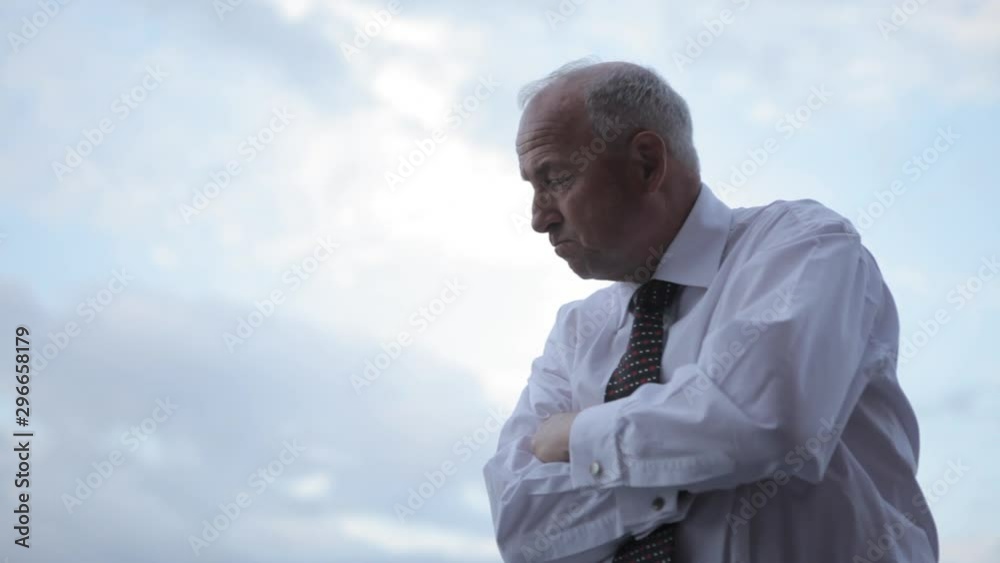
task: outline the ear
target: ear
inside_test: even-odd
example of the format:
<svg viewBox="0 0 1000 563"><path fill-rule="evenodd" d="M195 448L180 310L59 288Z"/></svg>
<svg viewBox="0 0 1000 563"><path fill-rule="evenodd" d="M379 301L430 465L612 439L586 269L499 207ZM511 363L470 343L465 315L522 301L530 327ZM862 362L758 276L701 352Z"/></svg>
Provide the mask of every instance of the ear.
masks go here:
<svg viewBox="0 0 1000 563"><path fill-rule="evenodd" d="M644 130L635 135L630 144L630 161L644 191L649 192L657 191L670 171L672 160L669 156L665 142L658 134L648 130Z"/></svg>

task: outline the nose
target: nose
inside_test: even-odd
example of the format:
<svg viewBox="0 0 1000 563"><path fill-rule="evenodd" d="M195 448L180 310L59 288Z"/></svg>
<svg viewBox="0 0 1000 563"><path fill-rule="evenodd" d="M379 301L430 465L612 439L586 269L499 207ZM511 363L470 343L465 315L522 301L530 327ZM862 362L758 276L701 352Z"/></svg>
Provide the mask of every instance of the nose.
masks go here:
<svg viewBox="0 0 1000 563"><path fill-rule="evenodd" d="M547 233L562 222L562 217L552 196L545 191L540 191L535 194L532 205L532 220L531 222L533 230L539 233Z"/></svg>

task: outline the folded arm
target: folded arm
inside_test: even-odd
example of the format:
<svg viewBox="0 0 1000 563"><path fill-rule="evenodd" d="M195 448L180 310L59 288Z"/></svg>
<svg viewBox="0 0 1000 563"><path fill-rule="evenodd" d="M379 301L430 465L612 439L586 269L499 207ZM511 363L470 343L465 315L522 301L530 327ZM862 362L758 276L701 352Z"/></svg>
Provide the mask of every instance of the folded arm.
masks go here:
<svg viewBox="0 0 1000 563"><path fill-rule="evenodd" d="M661 491L622 486L614 487L574 486L569 462L544 463L532 454L532 439L544 419L554 414L572 412L574 408L563 353L568 348L565 342L560 342L561 327L570 304L562 307L542 355L533 362L531 374L512 415L501 430L496 453L483 468L498 543L505 562L550 561L564 563L593 563L613 554L618 544L627 536L641 533L662 522L681 518L687 506L678 506L676 491L665 488ZM657 509L651 508L648 499L660 495L666 501Z"/></svg>

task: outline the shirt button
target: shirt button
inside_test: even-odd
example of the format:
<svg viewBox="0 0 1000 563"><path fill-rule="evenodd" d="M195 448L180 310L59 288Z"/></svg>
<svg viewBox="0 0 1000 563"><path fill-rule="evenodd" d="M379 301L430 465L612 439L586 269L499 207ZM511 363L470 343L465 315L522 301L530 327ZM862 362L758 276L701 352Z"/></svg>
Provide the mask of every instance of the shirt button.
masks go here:
<svg viewBox="0 0 1000 563"><path fill-rule="evenodd" d="M653 509L658 511L662 509L664 507L665 503L664 499L661 497L656 497L653 501L652 503Z"/></svg>
<svg viewBox="0 0 1000 563"><path fill-rule="evenodd" d="M590 472L595 476L598 476L601 472L602 469L600 464L596 461L595 461L591 464L590 468Z"/></svg>

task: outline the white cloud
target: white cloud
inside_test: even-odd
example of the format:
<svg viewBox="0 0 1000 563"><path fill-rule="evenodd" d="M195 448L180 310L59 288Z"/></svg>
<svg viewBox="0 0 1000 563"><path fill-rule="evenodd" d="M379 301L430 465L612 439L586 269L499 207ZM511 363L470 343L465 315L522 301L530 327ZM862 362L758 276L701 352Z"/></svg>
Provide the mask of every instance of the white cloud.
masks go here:
<svg viewBox="0 0 1000 563"><path fill-rule="evenodd" d="M273 0L273 2L278 8L280 13L286 18L294 22L302 20L306 15L312 11L317 3L316 0Z"/></svg>
<svg viewBox="0 0 1000 563"><path fill-rule="evenodd" d="M154 264L164 269L174 269L178 263L177 254L167 245L158 245L152 249L151 258Z"/></svg>
<svg viewBox="0 0 1000 563"><path fill-rule="evenodd" d="M447 108L453 96L453 92L433 78L427 68L420 68L409 65L389 64L377 71L372 83L372 90L377 99L384 104L386 108L397 113L401 116L415 120L423 127L432 130L442 125Z"/></svg>
<svg viewBox="0 0 1000 563"><path fill-rule="evenodd" d="M315 474L304 476L296 480L290 487L290 493L294 496L308 500L324 497L330 491L332 484L330 477L327 473L315 473Z"/></svg>

